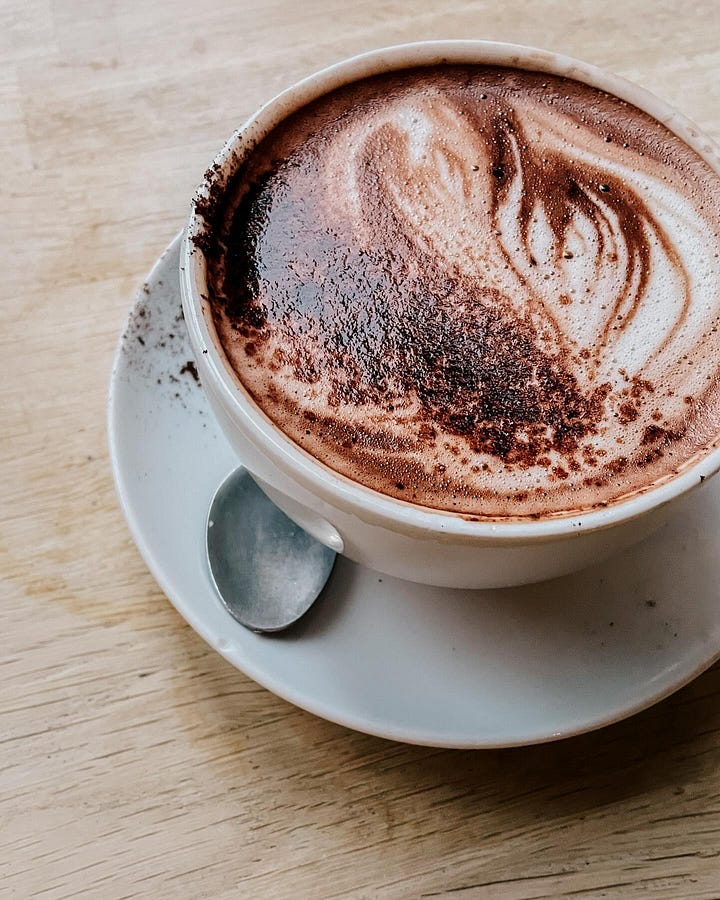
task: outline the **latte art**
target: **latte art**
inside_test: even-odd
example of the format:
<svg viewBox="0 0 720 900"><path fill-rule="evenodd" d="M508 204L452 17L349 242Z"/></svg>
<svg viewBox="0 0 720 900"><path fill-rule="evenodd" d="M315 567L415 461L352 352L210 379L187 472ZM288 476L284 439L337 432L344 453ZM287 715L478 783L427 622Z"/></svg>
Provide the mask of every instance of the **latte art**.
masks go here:
<svg viewBox="0 0 720 900"><path fill-rule="evenodd" d="M208 258L211 299L220 341L231 365L256 402L291 438L331 468L367 486L413 503L474 516L499 518L563 514L613 502L670 477L712 444L720 431L720 178L697 154L650 116L608 94L564 78L495 67L440 66L385 74L337 90L292 115L259 144L217 204L205 203L208 232L198 242Z"/></svg>

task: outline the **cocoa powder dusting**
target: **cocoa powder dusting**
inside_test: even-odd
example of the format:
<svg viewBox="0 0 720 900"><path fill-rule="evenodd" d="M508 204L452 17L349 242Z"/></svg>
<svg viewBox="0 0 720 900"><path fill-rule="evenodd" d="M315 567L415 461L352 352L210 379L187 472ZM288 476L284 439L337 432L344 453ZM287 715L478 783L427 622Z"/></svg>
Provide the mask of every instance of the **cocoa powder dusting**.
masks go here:
<svg viewBox="0 0 720 900"><path fill-rule="evenodd" d="M217 297L227 317L255 356L269 334L282 336L282 350L274 363L292 367L295 378L308 384L317 383L321 373L329 380L331 405L374 403L390 410L413 394L421 407L412 420L423 435L436 429L466 439L474 452L490 454L510 465L535 466L551 451L570 457L585 437L595 433L611 386L605 382L584 393L562 353L550 354L540 347L532 324L517 317L501 293L458 272L452 278L430 253L419 257L389 196L375 190L374 163L378 150L370 146L367 153L362 199L364 216L378 236L393 235L395 246L353 247L317 215L289 177L297 161L282 163L248 190L235 211L228 234L224 276ZM380 435L364 435L364 447L376 439L382 447Z"/></svg>

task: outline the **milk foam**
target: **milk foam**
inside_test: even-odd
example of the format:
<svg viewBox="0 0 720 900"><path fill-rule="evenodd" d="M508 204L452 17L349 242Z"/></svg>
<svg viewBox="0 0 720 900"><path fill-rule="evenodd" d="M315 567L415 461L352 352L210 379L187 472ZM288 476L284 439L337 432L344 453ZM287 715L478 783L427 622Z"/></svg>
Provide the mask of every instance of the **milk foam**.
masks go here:
<svg viewBox="0 0 720 900"><path fill-rule="evenodd" d="M495 68L448 66L388 74L343 88L305 108L281 125L262 143L238 177L212 227L221 240L210 262L212 296L221 343L239 378L267 414L295 441L332 468L370 487L404 500L474 516L513 517L561 514L607 504L668 478L711 445L720 430L720 177L662 124L616 98L564 78Z"/></svg>

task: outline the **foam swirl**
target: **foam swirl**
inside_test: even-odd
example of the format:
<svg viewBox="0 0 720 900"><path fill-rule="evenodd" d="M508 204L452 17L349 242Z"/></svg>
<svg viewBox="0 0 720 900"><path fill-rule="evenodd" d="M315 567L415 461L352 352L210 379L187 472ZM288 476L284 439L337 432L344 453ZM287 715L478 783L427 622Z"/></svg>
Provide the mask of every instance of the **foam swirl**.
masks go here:
<svg viewBox="0 0 720 900"><path fill-rule="evenodd" d="M720 429L718 386L720 290L720 179L698 156L659 123L616 98L566 79L507 69L447 66L389 74L343 88L305 108L281 125L257 148L217 210L207 211L216 245L206 243L219 335L232 366L261 406L293 439L336 470L377 490L418 503L471 515L497 517L560 514L611 502L670 476L714 441Z"/></svg>

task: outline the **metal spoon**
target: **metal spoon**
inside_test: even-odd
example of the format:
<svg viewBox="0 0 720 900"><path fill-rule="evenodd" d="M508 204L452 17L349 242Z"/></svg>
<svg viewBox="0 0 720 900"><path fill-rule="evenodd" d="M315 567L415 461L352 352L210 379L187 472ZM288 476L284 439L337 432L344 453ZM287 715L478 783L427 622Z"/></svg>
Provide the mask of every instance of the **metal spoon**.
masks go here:
<svg viewBox="0 0 720 900"><path fill-rule="evenodd" d="M336 553L314 539L290 519L265 496L242 465L232 472L217 489L210 506L206 531L206 549L211 576L219 596L229 613L241 624L255 632L277 632L289 627L307 612L323 588L332 570Z"/></svg>

